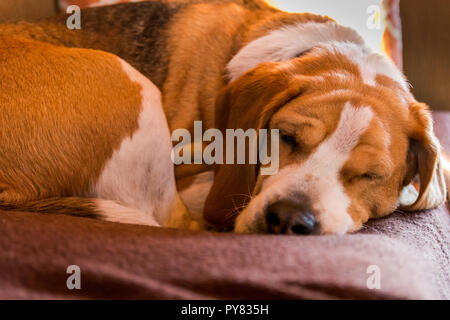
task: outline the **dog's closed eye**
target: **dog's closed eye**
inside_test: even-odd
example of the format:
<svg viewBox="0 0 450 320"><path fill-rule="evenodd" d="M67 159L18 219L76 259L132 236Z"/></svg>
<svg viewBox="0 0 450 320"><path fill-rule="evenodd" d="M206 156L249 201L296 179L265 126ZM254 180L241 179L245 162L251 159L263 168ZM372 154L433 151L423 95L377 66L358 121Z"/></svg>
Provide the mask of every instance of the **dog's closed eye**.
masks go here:
<svg viewBox="0 0 450 320"><path fill-rule="evenodd" d="M354 175L349 178L348 181L351 183L359 182L363 181L368 182L373 182L382 179L382 177L378 174L370 172L366 172L366 173Z"/></svg>
<svg viewBox="0 0 450 320"><path fill-rule="evenodd" d="M362 173L354 172L346 170L343 174L346 181L350 183L354 183L363 181L370 182L380 180L384 177L378 173L377 173L370 171L364 172Z"/></svg>
<svg viewBox="0 0 450 320"><path fill-rule="evenodd" d="M291 147L295 147L297 144L296 138L293 136L286 134L282 134L281 136L281 140L285 143L291 146Z"/></svg>
<svg viewBox="0 0 450 320"><path fill-rule="evenodd" d="M357 177L359 179L372 181L378 179L382 178L377 174L369 172L367 173L362 174Z"/></svg>

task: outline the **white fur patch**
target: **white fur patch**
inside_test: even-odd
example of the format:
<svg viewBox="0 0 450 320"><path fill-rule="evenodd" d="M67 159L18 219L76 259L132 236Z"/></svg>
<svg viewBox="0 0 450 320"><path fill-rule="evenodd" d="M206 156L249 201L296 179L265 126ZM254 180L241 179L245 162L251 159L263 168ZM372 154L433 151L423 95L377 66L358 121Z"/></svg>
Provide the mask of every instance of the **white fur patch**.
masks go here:
<svg viewBox="0 0 450 320"><path fill-rule="evenodd" d="M336 53L342 54L358 67L364 83L374 86L376 85L376 76L380 74L388 77L399 83L405 90L409 92L409 85L401 71L397 68L391 60L385 56L371 51L365 44L362 38L353 29L339 25L333 22L325 23L301 23L281 28L251 42L242 48L227 65L228 74L231 81L235 80L246 72L265 62L277 62L289 60L310 49L314 48L314 53L318 55L326 55ZM336 75L343 79L348 78L347 74L336 70Z"/></svg>
<svg viewBox="0 0 450 320"><path fill-rule="evenodd" d="M346 41L355 43L360 45L364 44L363 39L353 29L339 25L333 22L325 23L300 23L284 27L274 31L249 43L238 52L228 64L227 69L229 77L232 81L236 79L246 72L257 66L261 63L270 61L274 62L285 61L291 59L312 48L322 43L333 41Z"/></svg>
<svg viewBox="0 0 450 320"><path fill-rule="evenodd" d="M353 223L348 211L351 201L347 195L339 179L339 173L349 157L351 152L357 145L361 136L368 128L373 118L373 111L368 107L355 108L347 102L342 112L338 126L334 133L318 147L316 151L301 165L292 165L281 169L279 173L266 179L263 184L261 192L255 197L237 219L235 227L235 232L251 232L252 227L268 205L289 196L297 191L304 194L311 199L312 208L316 213L316 219L321 225L321 234L342 234L352 229Z"/></svg>
<svg viewBox="0 0 450 320"><path fill-rule="evenodd" d="M155 220L152 215L147 214L141 211L136 210L126 207L120 205L114 201L100 199L96 199L96 205L97 209L101 212L102 219L106 221L133 224L153 226L160 226Z"/></svg>
<svg viewBox="0 0 450 320"><path fill-rule="evenodd" d="M419 194L415 187L411 184L409 184L402 189L399 199L398 204L398 206L408 206L413 204L417 199Z"/></svg>
<svg viewBox="0 0 450 320"><path fill-rule="evenodd" d="M181 202L176 189L173 164L170 157L172 144L171 143L168 125L162 107L160 91L153 83L121 59L123 69L132 81L137 83L141 86L142 104L138 122L139 127L131 137L127 137L123 140L119 149L115 151L106 164L103 171L93 187L93 192L98 198L115 201L122 206L141 212L149 216L148 221L140 216L137 222L144 221L156 222L165 227L169 222L174 225L173 216L183 217L185 209ZM117 210L113 208L112 213L116 221L129 222L131 216L137 216L132 213L127 217L128 212L123 212L123 217L118 216L122 209Z"/></svg>

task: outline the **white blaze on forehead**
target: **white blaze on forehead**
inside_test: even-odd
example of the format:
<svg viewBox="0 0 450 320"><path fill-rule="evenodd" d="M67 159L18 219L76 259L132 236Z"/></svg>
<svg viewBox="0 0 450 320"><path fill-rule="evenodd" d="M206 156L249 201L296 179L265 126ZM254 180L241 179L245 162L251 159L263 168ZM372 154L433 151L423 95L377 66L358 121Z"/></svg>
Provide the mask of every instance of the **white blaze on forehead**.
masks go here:
<svg viewBox="0 0 450 320"><path fill-rule="evenodd" d="M331 137L321 144L318 148L298 170L294 175L299 184L300 190L310 196L313 208L317 213L317 219L321 226L322 232L327 233L345 233L352 225L352 221L348 213L348 209L350 205L351 201L345 192L342 184L339 178L339 174L343 166L349 158L350 154L359 142L361 136L367 129L373 117L373 113L370 107L365 107L355 108L348 102L342 111L338 127Z"/></svg>
<svg viewBox="0 0 450 320"><path fill-rule="evenodd" d="M357 108L352 106L351 104L347 102L341 114L338 126L332 136L320 145L318 149L308 161L313 161L314 158L329 155L334 155L335 159L347 160L349 155L349 154L358 143L361 135L366 131L373 117L373 112L370 107L361 107Z"/></svg>
<svg viewBox="0 0 450 320"><path fill-rule="evenodd" d="M321 23L312 22L308 23L300 23L287 26L274 31L249 43L237 53L229 63L227 67L229 78L233 81L243 74L264 62L277 62L289 60L318 45L318 44L333 41L347 41L363 45L363 39L353 29L339 25L333 22Z"/></svg>
<svg viewBox="0 0 450 320"><path fill-rule="evenodd" d="M351 201L346 193L338 175L349 157L352 151L358 144L361 136L368 128L373 118L373 113L370 107L361 107L357 108L347 103L342 111L338 126L334 133L318 147L316 151L301 165L292 165L282 169L279 173L269 178L264 182L261 193L252 201L237 220L235 229L239 232L244 232L264 209L273 202L281 199L297 192L302 193L310 198L312 207L316 214L316 218L321 227L321 233L346 233L354 224L348 212Z"/></svg>

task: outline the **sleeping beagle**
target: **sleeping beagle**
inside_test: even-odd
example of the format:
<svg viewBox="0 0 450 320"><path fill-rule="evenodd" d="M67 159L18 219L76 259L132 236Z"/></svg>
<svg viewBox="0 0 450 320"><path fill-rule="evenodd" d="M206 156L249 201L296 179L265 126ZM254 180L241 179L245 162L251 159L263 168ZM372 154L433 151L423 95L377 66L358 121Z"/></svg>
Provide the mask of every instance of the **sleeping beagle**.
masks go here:
<svg viewBox="0 0 450 320"><path fill-rule="evenodd" d="M180 0L176 1L154 1L93 8L82 11L82 30L66 30L65 15L33 24L4 25L0 27L0 34L17 34L54 45L99 49L116 54L137 69L161 90L163 108L171 131L181 128L194 132L194 121L201 121L205 130L216 128L224 132L228 129L278 129L281 135L278 173L267 177L260 174L263 164L218 164L214 166L199 164L176 166L175 173L180 194L194 219L216 226L233 226L235 231L244 233L265 232L288 234L341 234L358 230L368 219L387 215L395 210L414 211L437 207L446 200L446 192L440 146L434 134L429 108L415 100L403 75L388 58L370 51L355 30L339 25L329 18L306 13L292 14L280 11L261 0ZM92 157L76 157L71 150L56 148L52 138L45 147L33 147L22 152L21 158L30 160L20 168L44 168L23 173L13 166L15 154L0 169L7 178L3 184L3 208L10 203L4 198L10 194L28 210L43 211L34 201L62 195L95 195L144 212L149 211L136 204L135 193L120 199L118 192L136 192L136 176L126 174L127 168L139 166L136 162L122 164L114 155L122 152L124 158L133 148L123 148L115 139L91 172L99 179L93 184L82 179L82 185L91 188L75 189L67 176L57 179L46 194L39 189L47 182L48 173L59 167L63 173L68 162L56 163L57 155L63 159L79 159L78 166L71 178L79 179L86 170L84 161L93 161ZM136 134L128 125L123 129L110 116L95 132L133 139ZM16 107L16 114L2 122L2 130L20 141L19 146L31 139L27 130L15 130L10 120L20 116ZM159 164L167 162L153 158L161 144L138 148L149 163ZM176 198L174 187L161 181L147 179L148 190L171 190L172 199ZM169 211L173 221L190 219L183 210ZM95 134L76 145L91 150L95 144ZM108 79L105 89L119 94L121 85ZM118 180L108 170L111 161L128 184ZM154 203L154 195L152 191L140 197L138 203ZM34 157L43 153L43 148L53 155L44 161ZM17 190L11 187L17 181L33 181ZM39 132L45 140L57 131ZM420 179L418 192L411 183L416 177ZM126 221L131 215L124 214L115 221ZM181 207L179 200L162 202ZM62 125L63 136L70 136L66 125ZM5 143L0 152L8 153L9 144ZM102 185L105 169L108 188ZM37 172L45 179L32 180ZM151 129L138 126L139 130L155 130L152 124ZM98 115L86 115L99 121ZM191 224L174 222L172 226ZM164 172L171 171L167 163Z"/></svg>

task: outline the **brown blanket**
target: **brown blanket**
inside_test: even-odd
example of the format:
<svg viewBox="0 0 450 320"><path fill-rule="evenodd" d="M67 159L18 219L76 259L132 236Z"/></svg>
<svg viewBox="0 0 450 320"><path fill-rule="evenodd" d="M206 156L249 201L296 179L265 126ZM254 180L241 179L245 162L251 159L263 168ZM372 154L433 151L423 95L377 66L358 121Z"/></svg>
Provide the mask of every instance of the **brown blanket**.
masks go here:
<svg viewBox="0 0 450 320"><path fill-rule="evenodd" d="M28 299L69 298L186 299L221 298L226 299L323 299L336 298L375 299L379 298L420 299L450 299L450 216L446 207L422 213L408 214L397 213L387 218L371 222L358 234L342 236L287 236L218 234L206 232L194 232L110 223L75 217L26 213L0 212L0 299L24 298ZM444 145L450 146L450 115L437 113L437 131ZM81 289L68 290L66 286L67 275L66 270L69 265L78 265L81 270ZM381 289L368 289L367 281L374 271L367 273L368 266L375 266L379 272Z"/></svg>

